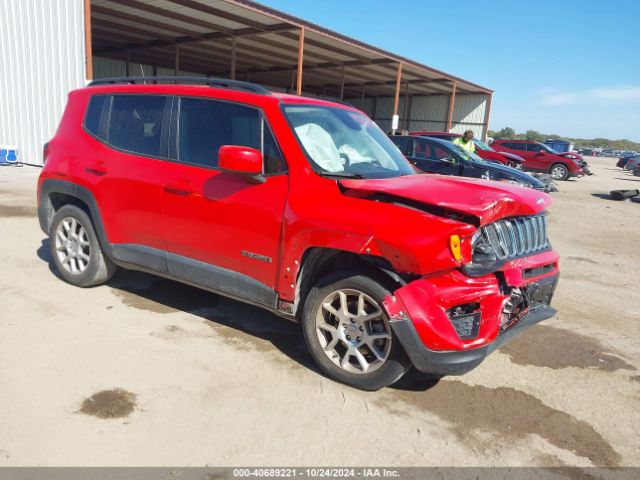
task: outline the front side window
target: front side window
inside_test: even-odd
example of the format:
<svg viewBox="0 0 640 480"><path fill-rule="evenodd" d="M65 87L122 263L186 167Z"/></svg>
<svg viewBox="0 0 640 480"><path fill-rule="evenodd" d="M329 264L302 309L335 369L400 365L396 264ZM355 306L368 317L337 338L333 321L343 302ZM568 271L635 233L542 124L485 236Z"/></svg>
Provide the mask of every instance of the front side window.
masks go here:
<svg viewBox="0 0 640 480"><path fill-rule="evenodd" d="M527 150L533 152L539 152L544 150L543 146L540 144L537 143L527 144Z"/></svg>
<svg viewBox="0 0 640 480"><path fill-rule="evenodd" d="M161 147L161 128L167 97L148 95L113 95L112 103L106 130L106 141L114 147L129 152L154 156L159 156Z"/></svg>
<svg viewBox="0 0 640 480"><path fill-rule="evenodd" d="M190 98L181 98L180 103L178 143L178 161L213 168L218 168L218 153L221 146L228 145L244 146L260 150L264 156L264 173L277 173L285 170L284 163L278 147L259 110L254 108L237 104L206 99Z"/></svg>
<svg viewBox="0 0 640 480"><path fill-rule="evenodd" d="M541 148L547 152L548 153L555 154L559 153L557 151L547 145L543 144L540 144Z"/></svg>
<svg viewBox="0 0 640 480"><path fill-rule="evenodd" d="M391 140L372 120L362 113L341 108L312 105L289 105L284 107L284 113L306 155L313 169L321 175L357 178L388 178L415 173L410 164Z"/></svg>

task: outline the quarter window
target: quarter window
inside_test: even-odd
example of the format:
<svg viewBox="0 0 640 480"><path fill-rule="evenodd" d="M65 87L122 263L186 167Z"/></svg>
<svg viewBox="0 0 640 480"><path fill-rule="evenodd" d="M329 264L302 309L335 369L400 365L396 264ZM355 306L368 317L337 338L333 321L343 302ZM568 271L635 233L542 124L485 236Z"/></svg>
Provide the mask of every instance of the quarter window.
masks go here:
<svg viewBox="0 0 640 480"><path fill-rule="evenodd" d="M100 124L104 107L107 102L108 96L106 95L93 95L90 100L85 119L85 128L90 132L99 137Z"/></svg>

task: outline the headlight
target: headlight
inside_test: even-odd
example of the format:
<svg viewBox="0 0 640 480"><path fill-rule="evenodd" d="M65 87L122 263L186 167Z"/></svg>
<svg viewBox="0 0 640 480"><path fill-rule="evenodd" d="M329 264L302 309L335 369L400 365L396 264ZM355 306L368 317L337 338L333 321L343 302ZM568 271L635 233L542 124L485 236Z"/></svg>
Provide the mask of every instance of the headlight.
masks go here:
<svg viewBox="0 0 640 480"><path fill-rule="evenodd" d="M482 231L477 231L472 238L472 265L479 267L491 267L496 264L499 260L494 248L489 240Z"/></svg>
<svg viewBox="0 0 640 480"><path fill-rule="evenodd" d="M517 185L525 187L531 187L533 186L529 183L520 181L513 179L504 178L499 180L500 182L505 183Z"/></svg>

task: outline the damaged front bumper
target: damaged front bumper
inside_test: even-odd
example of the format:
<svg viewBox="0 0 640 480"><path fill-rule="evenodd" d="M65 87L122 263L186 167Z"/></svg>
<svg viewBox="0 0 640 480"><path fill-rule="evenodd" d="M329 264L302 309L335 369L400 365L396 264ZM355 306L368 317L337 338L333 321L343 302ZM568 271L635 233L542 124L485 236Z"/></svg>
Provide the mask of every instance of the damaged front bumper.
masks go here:
<svg viewBox="0 0 640 480"><path fill-rule="evenodd" d="M475 278L469 277L456 270L437 277L423 277L397 290L384 301L393 331L417 370L434 375L458 375L466 373L480 364L485 357L517 336L531 326L553 316L557 312L549 305L559 278L556 252L546 252L535 256L516 260L506 265L497 273Z"/></svg>

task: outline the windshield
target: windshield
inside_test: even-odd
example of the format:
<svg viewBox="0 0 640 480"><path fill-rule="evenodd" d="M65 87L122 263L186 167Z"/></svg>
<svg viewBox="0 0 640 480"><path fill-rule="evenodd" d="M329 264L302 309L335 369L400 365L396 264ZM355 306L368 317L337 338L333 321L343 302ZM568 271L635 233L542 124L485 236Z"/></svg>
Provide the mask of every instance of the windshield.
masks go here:
<svg viewBox="0 0 640 480"><path fill-rule="evenodd" d="M478 139L473 139L474 142L476 146L482 150L489 151L496 151L486 143Z"/></svg>
<svg viewBox="0 0 640 480"><path fill-rule="evenodd" d="M544 149L545 150L549 153L553 154L557 154L559 153L545 144L541 143L539 143Z"/></svg>
<svg viewBox="0 0 640 480"><path fill-rule="evenodd" d="M362 113L339 108L310 105L290 105L284 107L284 112L315 171L323 175L356 178L387 178L413 174L414 172L410 164L395 145L374 122Z"/></svg>
<svg viewBox="0 0 640 480"><path fill-rule="evenodd" d="M468 162L476 163L485 165L492 164L492 162L487 161L478 156L476 153L470 152L467 151L457 145L450 142L448 146L451 150L453 150L457 155L461 157Z"/></svg>

